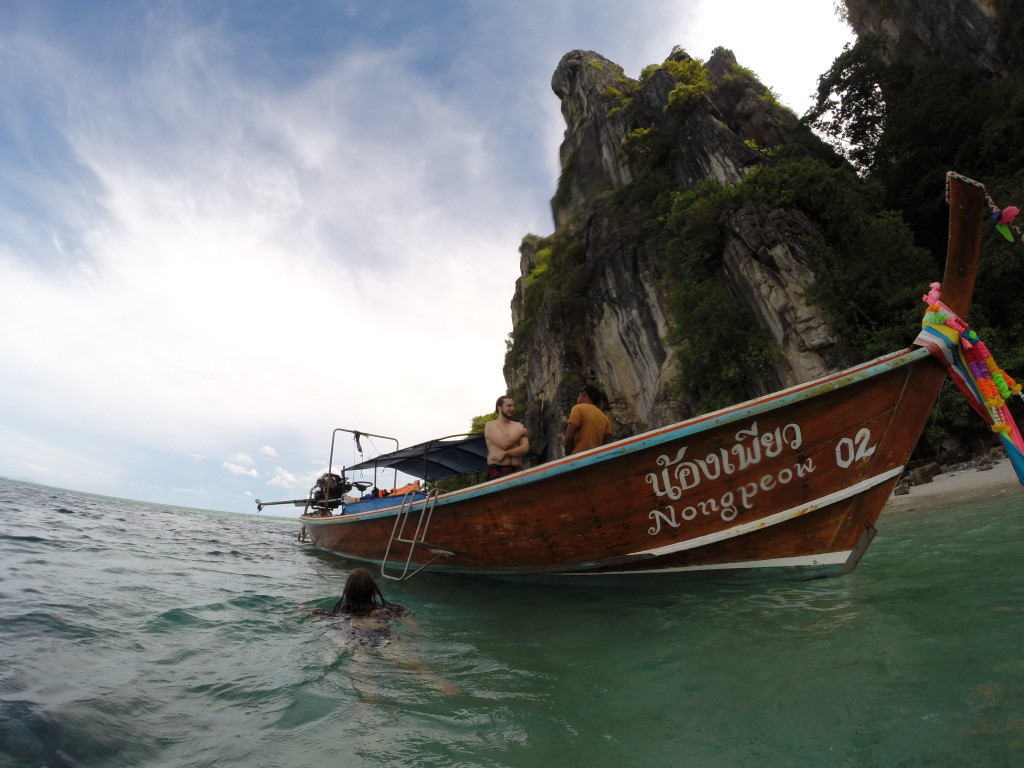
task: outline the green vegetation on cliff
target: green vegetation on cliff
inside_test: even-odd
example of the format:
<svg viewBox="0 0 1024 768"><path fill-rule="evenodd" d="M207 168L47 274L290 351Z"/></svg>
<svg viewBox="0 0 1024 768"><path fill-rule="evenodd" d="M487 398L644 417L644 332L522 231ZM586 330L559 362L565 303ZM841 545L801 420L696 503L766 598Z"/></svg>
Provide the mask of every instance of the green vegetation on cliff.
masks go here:
<svg viewBox="0 0 1024 768"><path fill-rule="evenodd" d="M804 119L849 159L849 166L813 143L756 148L759 165L734 186L705 182L686 189L673 180L688 143L684 118L713 92L703 64L677 50L662 64L645 68L639 83L624 78L604 93L627 121L633 117L639 87L662 70L677 80L664 114L672 118L653 125L633 120L620 152L633 180L613 190L595 190L589 225L600 219L657 269L670 331L665 342L680 357L675 389L684 408L692 412L716 408L776 388L774 364L780 351L723 278L724 246L734 219L742 212L766 218L777 212L798 212L821 234L798 244L816 281L810 298L829 313L838 339L829 362L839 366L905 346L916 332L924 307L919 298L929 282L941 279L948 220L943 191L945 172L953 169L985 183L996 203L1024 205L1024 76L1016 72L994 83L958 64L935 63L914 68L883 63L878 42L865 39L843 53L821 79L818 104ZM523 244L533 250L532 271L521 280L522 315L509 344L506 370L522 368L527 343L542 321L557 327L565 342L563 378L577 376L588 308L585 290L591 274L586 247L578 224ZM1007 243L993 232L988 236L970 321L1009 373L1024 377L1024 245ZM921 456L935 456L953 434L979 448L992 442L990 433L951 386L941 399L920 449ZM553 204L558 210L569 188L564 177ZM724 84L749 74L737 67Z"/></svg>
<svg viewBox="0 0 1024 768"><path fill-rule="evenodd" d="M766 332L757 332L752 317L723 288L716 275L720 267L722 230L736 210L748 206L766 214L776 209L799 209L824 235L824 240L809 239L804 243L817 281L812 298L828 310L839 338L833 362L838 365L860 358L872 357L902 346L921 315L919 286L928 281L929 255L913 244L909 229L897 216L881 207L882 189L863 182L847 169L836 169L810 158L801 158L763 167L736 187L706 183L692 190L673 190L665 193L672 203L668 214L660 219L670 237L668 251L673 343L685 342L679 387L702 411L735 402L738 394L750 395L769 390L772 358L777 352Z"/></svg>
<svg viewBox="0 0 1024 768"><path fill-rule="evenodd" d="M820 79L816 105L803 119L831 138L837 148L846 154L867 181L883 191L884 206L898 212L908 224L916 241L936 256L934 273L941 276L941 258L945 251L948 215L942 190L946 171L953 170L984 183L996 206L1024 205L1024 72L1014 69L997 81L970 69L965 62L936 60L913 67L883 62L880 41L866 36L845 50ZM987 235L969 322L1008 372L1024 373L1024 244L1010 244L992 230ZM967 409L956 389L947 385L921 448L925 455L936 455L948 437L970 435L976 448L992 439L979 419ZM1005 19L1019 33L1010 36L1018 62L1024 54L1024 20L1016 17Z"/></svg>

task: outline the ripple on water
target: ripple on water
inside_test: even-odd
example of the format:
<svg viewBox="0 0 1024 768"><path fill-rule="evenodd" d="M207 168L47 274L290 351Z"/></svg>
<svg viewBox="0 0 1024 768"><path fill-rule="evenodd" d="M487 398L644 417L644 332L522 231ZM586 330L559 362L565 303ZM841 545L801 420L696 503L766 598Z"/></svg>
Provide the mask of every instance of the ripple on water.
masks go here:
<svg viewBox="0 0 1024 768"><path fill-rule="evenodd" d="M204 620L190 611L182 608L174 608L163 612L144 624L143 631L154 633L165 633L179 631L183 628L199 628L216 626L216 622Z"/></svg>
<svg viewBox="0 0 1024 768"><path fill-rule="evenodd" d="M41 536L31 535L0 534L0 542L11 542L21 546L36 543L49 543L50 539Z"/></svg>
<svg viewBox="0 0 1024 768"><path fill-rule="evenodd" d="M45 638L50 642L57 639L72 640L94 639L101 636L102 630L93 629L78 617L71 617L66 613L51 612L46 610L30 610L25 612L5 617L0 626L0 635L11 641L35 638Z"/></svg>

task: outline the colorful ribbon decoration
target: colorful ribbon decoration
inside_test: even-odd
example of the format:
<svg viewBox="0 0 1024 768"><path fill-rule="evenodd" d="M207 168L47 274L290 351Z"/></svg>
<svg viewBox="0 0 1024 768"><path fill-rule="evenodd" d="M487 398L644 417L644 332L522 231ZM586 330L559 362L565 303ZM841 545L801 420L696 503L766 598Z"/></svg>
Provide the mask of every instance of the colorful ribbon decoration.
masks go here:
<svg viewBox="0 0 1024 768"><path fill-rule="evenodd" d="M922 323L922 330L915 341L916 345L925 347L946 366L952 379L971 405L985 420L1000 439L1020 482L1024 485L1024 439L1006 403L1014 394L1024 399L1021 385L1000 368L991 353L975 332L940 300L940 285L932 282L930 292L922 298L929 304Z"/></svg>

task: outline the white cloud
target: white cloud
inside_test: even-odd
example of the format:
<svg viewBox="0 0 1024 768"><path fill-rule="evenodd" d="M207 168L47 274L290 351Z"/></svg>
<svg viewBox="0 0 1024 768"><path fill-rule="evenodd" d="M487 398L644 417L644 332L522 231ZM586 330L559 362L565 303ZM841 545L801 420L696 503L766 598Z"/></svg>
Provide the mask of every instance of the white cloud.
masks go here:
<svg viewBox="0 0 1024 768"><path fill-rule="evenodd" d="M270 486L285 488L291 488L297 486L297 478L290 472L278 466L266 484Z"/></svg>
<svg viewBox="0 0 1024 768"><path fill-rule="evenodd" d="M743 0L725 15L709 3L628 5L615 0L582 3L475 4L464 31L437 50L417 50L415 33L342 45L308 64L303 78L272 78L250 63L227 13L212 23L190 22L187 3L149 11L148 26L121 12L110 30L137 59L111 76L102 57L103 42L41 28L0 36L5 109L0 110L0 138L9 137L12 163L0 164L0 419L0 472L85 490L141 489L162 501L176 487L230 488L231 498L244 499L259 478L278 488L308 488L318 475L291 468L325 464L334 426L394 435L405 445L462 430L504 390L502 367L521 236L551 232L548 204L557 180L557 150L564 127L548 83L561 55L575 47L597 50L636 75L643 65L662 60L677 42L701 58L723 44L793 104L785 83L793 70L813 87L813 69L804 52L826 40L792 21L821 24L821 10L808 0L771 11L777 32L767 36L759 5ZM801 49L801 56L776 56L779 48ZM232 456L220 467L206 456ZM767 39L773 55L758 55Z"/></svg>
<svg viewBox="0 0 1024 768"><path fill-rule="evenodd" d="M260 476L259 475L258 471L252 468L248 468L231 462L226 461L221 465L226 471L233 475L242 476L247 476L255 478Z"/></svg>

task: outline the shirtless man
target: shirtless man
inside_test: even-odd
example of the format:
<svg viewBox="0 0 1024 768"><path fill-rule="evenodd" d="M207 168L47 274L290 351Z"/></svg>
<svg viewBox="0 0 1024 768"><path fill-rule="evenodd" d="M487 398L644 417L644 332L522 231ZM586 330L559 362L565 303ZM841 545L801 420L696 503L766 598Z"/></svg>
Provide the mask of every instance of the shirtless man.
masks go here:
<svg viewBox="0 0 1024 768"><path fill-rule="evenodd" d="M510 396L504 395L497 399L496 404L497 418L487 422L484 429L484 434L488 452L488 476L492 479L520 470L522 466L522 457L530 451L526 428L521 423L510 420L515 411L514 401Z"/></svg>

